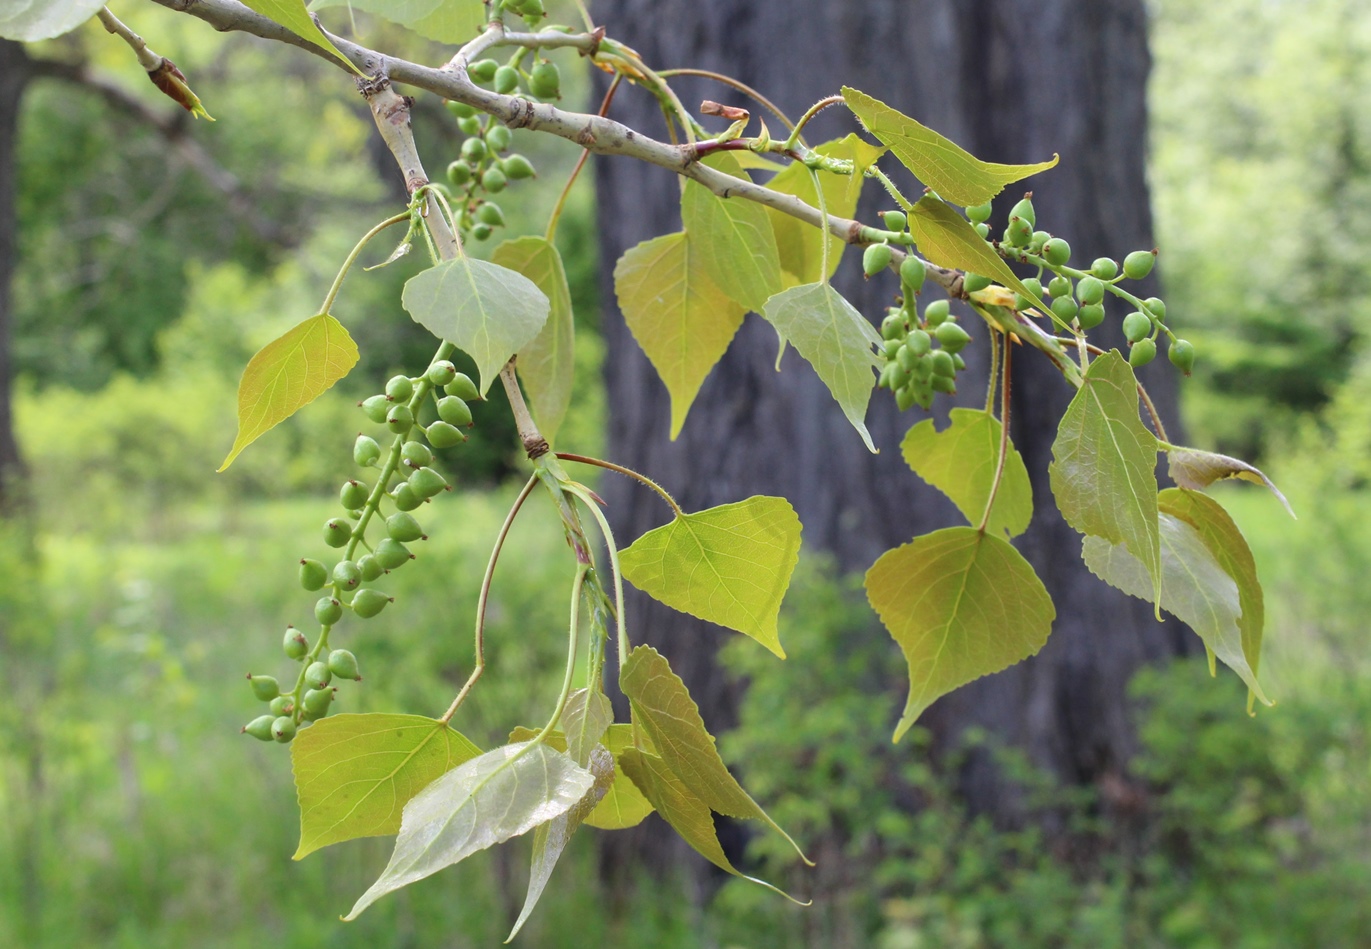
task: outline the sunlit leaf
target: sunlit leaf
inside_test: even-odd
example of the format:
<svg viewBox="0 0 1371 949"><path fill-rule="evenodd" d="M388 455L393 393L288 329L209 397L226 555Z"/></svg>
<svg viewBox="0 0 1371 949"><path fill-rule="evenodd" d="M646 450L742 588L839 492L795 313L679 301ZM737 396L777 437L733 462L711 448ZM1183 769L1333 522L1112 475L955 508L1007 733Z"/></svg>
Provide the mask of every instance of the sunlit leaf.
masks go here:
<svg viewBox="0 0 1371 949"><path fill-rule="evenodd" d="M769 299L761 313L816 371L870 450L875 453L876 449L864 421L871 394L875 386L875 367L879 364L872 350L881 344L880 336L862 314L826 283L811 283L785 290Z"/></svg>
<svg viewBox="0 0 1371 949"><path fill-rule="evenodd" d="M528 277L496 264L464 257L447 260L414 276L403 286L402 303L413 319L438 337L452 343L475 359L480 377L480 390L482 397L508 360L537 337L548 319L550 305L548 297Z"/></svg>
<svg viewBox="0 0 1371 949"><path fill-rule="evenodd" d="M382 896L454 864L476 852L522 834L567 812L584 798L595 782L593 774L575 764L567 755L542 745L507 745L470 760L435 780L411 799L404 809L401 826L390 861L376 882L360 897L345 919L352 920Z"/></svg>
<svg viewBox="0 0 1371 949"><path fill-rule="evenodd" d="M698 182L686 180L681 207L682 220L692 253L712 282L737 303L759 313L769 297L782 289L781 271L775 239L767 212L762 206L748 200L719 197ZM725 152L703 158L703 163L728 174L746 179L745 174L735 159Z"/></svg>
<svg viewBox="0 0 1371 949"><path fill-rule="evenodd" d="M1131 367L1115 350L1094 359L1077 393L1060 421L1049 472L1052 491L1066 522L1079 532L1125 546L1146 566L1153 581L1153 602L1158 604L1162 593L1161 547L1159 537L1155 467L1157 448L1156 438L1139 420L1136 381Z"/></svg>
<svg viewBox="0 0 1371 949"><path fill-rule="evenodd" d="M777 628L778 612L799 555L801 524L791 504L783 498L756 496L745 500L675 517L670 523L645 533L619 555L623 576L641 590L675 609L746 634L784 659Z"/></svg>
<svg viewBox="0 0 1371 949"><path fill-rule="evenodd" d="M360 70L351 63L318 28L307 10L304 0L242 0L246 6L276 22L302 38L332 53L352 69L360 74Z"/></svg>
<svg viewBox="0 0 1371 949"><path fill-rule="evenodd" d="M325 717L300 733L290 747L301 816L301 836L294 860L330 844L360 837L391 835L399 831L403 806L417 793L442 774L481 753L467 738L439 721L415 715L385 714L342 714Z"/></svg>
<svg viewBox="0 0 1371 949"><path fill-rule="evenodd" d="M557 862L576 830L604 798L615 777L614 759L610 752L600 745L591 748L586 765L595 781L582 798L564 813L539 826L534 830L532 859L526 897L522 910L506 941L511 941L521 929L539 900ZM595 693L600 698L604 697L602 693Z"/></svg>
<svg viewBox="0 0 1371 949"><path fill-rule="evenodd" d="M628 327L662 379L671 397L671 439L677 436L701 384L727 348L741 324L746 312L709 278L693 246L683 232L658 237L631 248L617 262L614 275L618 302Z"/></svg>
<svg viewBox="0 0 1371 949"><path fill-rule="evenodd" d="M238 433L231 450L218 470L224 471L249 444L325 392L346 375L358 360L358 350L346 329L330 314L319 314L302 322L258 351L248 363L239 384L237 413Z"/></svg>
<svg viewBox="0 0 1371 949"><path fill-rule="evenodd" d="M948 427L939 433L932 418L919 423L908 431L901 445L902 455L915 473L948 496L972 524L980 524L994 481L1000 453L1001 424L990 412L953 407ZM989 530L1015 536L1027 530L1033 512L1031 484L1022 458L1011 443L1007 443L1007 455L1001 480L987 526Z"/></svg>
<svg viewBox="0 0 1371 949"><path fill-rule="evenodd" d="M615 756L617 771L606 796L585 820L585 825L605 830L617 830L635 826L654 810L633 781L625 776L620 763L620 757L625 751L635 747L633 729L630 724L611 724L604 735L601 743ZM537 735L538 730L520 726L510 732L509 739L510 743L530 741ZM555 730L544 739L550 747L560 751L568 749L566 739L562 732ZM645 752L655 752L647 735L640 733L637 737Z"/></svg>
<svg viewBox="0 0 1371 949"><path fill-rule="evenodd" d="M485 25L486 11L480 0L314 0L310 4L311 11L333 7L347 7L376 14L404 26L425 37L442 43L455 44L463 43L473 38Z"/></svg>
<svg viewBox="0 0 1371 949"><path fill-rule="evenodd" d="M1295 515L1286 497L1262 471L1246 462L1225 455L1186 447L1173 446L1167 448L1168 471L1173 480L1182 488L1201 490L1220 480L1235 478L1266 486L1281 503L1293 519Z"/></svg>
<svg viewBox="0 0 1371 949"><path fill-rule="evenodd" d="M529 398L541 432L549 441L553 440L564 419L570 403L574 378L574 324L570 293L561 257L555 246L542 237L530 236L507 241L497 247L491 256L492 262L527 276L548 298L550 305L547 321L536 337L519 351L516 366Z"/></svg>
<svg viewBox="0 0 1371 949"><path fill-rule="evenodd" d="M1046 641L1056 614L1049 595L1030 565L1006 540L970 527L954 527L928 534L883 554L866 573L865 585L869 601L905 655L909 668L910 694L893 739L898 741L935 699L971 681L1007 667L1037 653Z"/></svg>
<svg viewBox="0 0 1371 949"><path fill-rule="evenodd" d="M991 199L1007 185L1055 166L1058 160L1056 154L1050 161L1027 165L1007 165L981 161L945 137L881 102L855 89L844 87L841 91L846 103L872 135L886 145L917 178L947 200L962 206L979 205Z"/></svg>
<svg viewBox="0 0 1371 949"><path fill-rule="evenodd" d="M0 7L0 38L29 42L52 38L69 32L96 15L104 5L104 0L6 0Z"/></svg>
<svg viewBox="0 0 1371 949"><path fill-rule="evenodd" d="M768 208L782 267L800 283L818 283L825 277L831 277L838 267L845 242L790 215ZM849 189L849 182L862 180L857 175L850 178L819 170L818 178L823 188L826 210L830 215L849 218L855 214L859 191ZM768 182L767 187L786 194L794 195L812 207L819 207L813 172L801 162L793 162ZM819 154L834 158L853 159L858 138L854 133L842 139L823 144L814 149ZM822 242L825 238L829 244L829 269L827 274L822 273Z"/></svg>

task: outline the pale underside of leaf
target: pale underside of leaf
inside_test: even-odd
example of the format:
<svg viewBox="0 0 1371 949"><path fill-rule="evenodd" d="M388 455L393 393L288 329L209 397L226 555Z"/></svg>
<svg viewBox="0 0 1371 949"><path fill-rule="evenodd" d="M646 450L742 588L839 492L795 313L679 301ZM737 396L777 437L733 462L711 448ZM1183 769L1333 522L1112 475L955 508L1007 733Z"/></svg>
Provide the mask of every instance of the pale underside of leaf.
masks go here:
<svg viewBox="0 0 1371 949"><path fill-rule="evenodd" d="M893 739L897 742L934 700L962 685L1035 655L1047 640L1056 612L1044 586L1027 562L1007 541L966 526L936 531L883 554L867 572L865 584L870 603L904 653L909 667L910 695Z"/></svg>
<svg viewBox="0 0 1371 949"><path fill-rule="evenodd" d="M568 698L562 717L568 753L580 767L587 767L591 753L600 742L613 720L613 711L609 700L603 692L583 688L574 691Z"/></svg>
<svg viewBox="0 0 1371 949"><path fill-rule="evenodd" d="M778 632L778 613L798 558L802 527L793 507L783 498L758 496L675 518L669 523L644 534L619 555L623 576L638 588L675 609L737 631L755 639L779 657L784 658Z"/></svg>
<svg viewBox="0 0 1371 949"><path fill-rule="evenodd" d="M619 305L629 329L665 384L671 399L671 438L676 439L701 384L729 346L746 312L709 278L685 233L676 233L655 238L632 247L616 264L614 278Z"/></svg>
<svg viewBox="0 0 1371 949"><path fill-rule="evenodd" d="M585 825L604 830L617 830L635 826L653 811L652 806L633 782L624 775L619 767L606 796L584 821ZM636 746L633 726L626 724L611 724L603 736L603 743L615 757L616 767L623 752ZM521 726L510 731L509 741L513 743L531 741L540 730ZM547 745L563 752L567 747L565 735L560 731L554 730L545 739ZM656 753L648 737L640 732L636 737L645 752Z"/></svg>
<svg viewBox="0 0 1371 949"><path fill-rule="evenodd" d="M990 496L999 462L1001 427L999 420L987 411L954 407L950 414L950 425L939 433L932 418L919 423L908 431L901 445L902 454L912 470L924 480L947 495L972 524L979 524ZM1011 537L1024 533L1032 517L1032 488L1022 458L1010 442L1007 446L1005 465L987 526L992 532L1004 532Z"/></svg>
<svg viewBox="0 0 1371 949"><path fill-rule="evenodd" d="M0 37L21 42L31 42L57 37L73 30L97 14L104 4L104 0L6 0L0 7Z"/></svg>
<svg viewBox="0 0 1371 949"><path fill-rule="evenodd" d="M1159 604L1163 585L1155 471L1157 442L1139 419L1136 381L1131 368L1115 350L1095 359L1059 425L1049 472L1052 491L1065 520L1078 532L1107 540L1111 544L1124 544L1146 566L1153 581L1153 602Z"/></svg>
<svg viewBox="0 0 1371 949"><path fill-rule="evenodd" d="M440 775L480 754L480 750L461 734L438 721L420 716L389 714L341 714L328 717L303 730L290 747L301 815L301 838L293 859L300 859L326 845L359 837L391 835L399 831L403 807L411 798Z"/></svg>
<svg viewBox="0 0 1371 949"><path fill-rule="evenodd" d="M1025 165L1008 165L981 161L945 137L883 103L855 89L843 87L842 94L848 106L872 135L885 144L918 179L947 200L962 206L978 205L990 200L1007 185L1053 167L1059 162L1056 155L1049 161Z"/></svg>
<svg viewBox="0 0 1371 949"><path fill-rule="evenodd" d="M778 251L769 216L763 207L751 201L719 197L698 182L686 180L680 210L690 247L710 280L736 302L749 310L759 312L768 299L782 288ZM704 158L704 163L727 174L746 179L745 173L734 158L726 152Z"/></svg>
<svg viewBox="0 0 1371 949"><path fill-rule="evenodd" d="M224 471L245 448L263 434L311 402L345 376L358 361L358 350L346 329L330 314L319 314L302 322L255 353L245 369L238 390L238 433L231 449L218 471Z"/></svg>
<svg viewBox="0 0 1371 949"><path fill-rule="evenodd" d="M330 52L360 75L360 72L334 45L319 29L310 15L303 0L242 0L244 5L283 26L302 38Z"/></svg>
<svg viewBox="0 0 1371 949"><path fill-rule="evenodd" d="M871 394L875 386L875 368L879 365L872 349L881 344L880 336L862 315L827 283L814 283L791 288L775 295L764 306L763 315L815 370L872 453L877 451L864 421Z"/></svg>
<svg viewBox="0 0 1371 949"><path fill-rule="evenodd" d="M475 360L480 376L480 391L483 397L507 361L536 338L548 319L550 304L547 296L527 277L494 263L463 257L443 261L413 277L403 286L402 303L413 319L438 337L457 346Z"/></svg>
<svg viewBox="0 0 1371 949"><path fill-rule="evenodd" d="M564 754L542 745L518 744L501 747L471 760L441 776L412 798L404 809L401 828L389 863L377 881L362 895L344 920L351 921L379 897L457 863L474 853L524 833L565 813L581 800L594 783L594 777Z"/></svg>
<svg viewBox="0 0 1371 949"><path fill-rule="evenodd" d="M531 401L535 418L544 437L552 442L565 417L571 400L574 377L574 322L569 289L561 257L555 246L542 237L530 236L504 242L492 253L492 261L526 276L548 297L550 308L547 321L536 337L519 351L516 366Z"/></svg>
<svg viewBox="0 0 1371 949"><path fill-rule="evenodd" d="M1264 486L1270 490L1294 519L1295 515L1286 497L1262 471L1246 462L1221 454L1190 448L1175 446L1167 448L1168 471L1172 479L1182 488L1201 490L1220 480L1235 478Z"/></svg>

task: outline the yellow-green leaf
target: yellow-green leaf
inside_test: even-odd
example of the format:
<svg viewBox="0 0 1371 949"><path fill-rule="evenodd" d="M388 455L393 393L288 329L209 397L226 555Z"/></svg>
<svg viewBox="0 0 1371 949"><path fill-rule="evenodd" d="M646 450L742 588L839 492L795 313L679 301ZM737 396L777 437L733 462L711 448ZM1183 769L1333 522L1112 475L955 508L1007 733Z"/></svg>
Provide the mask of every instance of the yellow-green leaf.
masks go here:
<svg viewBox="0 0 1371 949"><path fill-rule="evenodd" d="M1168 460L1168 471L1173 480L1181 487L1196 490L1201 490L1220 480L1235 478L1262 485L1270 490L1293 518L1295 515L1286 497L1262 471L1246 462L1226 455L1185 447L1171 446L1166 448Z"/></svg>
<svg viewBox="0 0 1371 949"><path fill-rule="evenodd" d="M521 274L496 264L461 256L441 262L406 281L401 302L414 319L437 337L452 343L475 359L480 377L480 390L482 397L508 360L539 336L551 312L549 299L537 285Z"/></svg>
<svg viewBox="0 0 1371 949"><path fill-rule="evenodd" d="M1059 160L1056 155L1049 161L1026 165L1007 165L981 161L945 137L883 103L855 89L844 87L841 91L848 106L872 135L889 147L900 160L919 180L949 201L962 206L979 205L991 199L1007 185L1055 166Z"/></svg>
<svg viewBox="0 0 1371 949"><path fill-rule="evenodd" d="M752 201L719 197L698 182L686 180L681 205L682 220L691 249L710 280L736 302L749 310L759 312L769 297L782 289L781 271L775 237L766 210ZM735 177L748 178L736 159L727 153L718 153L701 160L707 165Z"/></svg>
<svg viewBox="0 0 1371 949"><path fill-rule="evenodd" d="M1114 350L1095 359L1060 422L1049 469L1052 492L1066 521L1080 533L1105 539L1111 544L1122 544L1146 566L1153 583L1153 602L1159 604L1163 585L1158 521L1157 484L1154 470L1158 442L1140 421L1136 379L1130 365Z"/></svg>
<svg viewBox="0 0 1371 949"><path fill-rule="evenodd" d="M881 344L881 338L865 317L827 283L811 283L789 289L775 295L768 302L761 313L815 370L871 452L877 451L864 421L870 398L876 382L875 369L878 364L873 349Z"/></svg>
<svg viewBox="0 0 1371 949"><path fill-rule="evenodd" d="M519 351L516 366L531 401L535 417L544 436L551 442L565 417L570 403L574 377L574 322L569 288L560 254L554 245L541 237L530 236L504 242L492 254L492 262L527 276L548 297L550 309L547 321L536 337Z"/></svg>
<svg viewBox="0 0 1371 949"><path fill-rule="evenodd" d="M897 742L934 700L970 681L1003 669L1039 652L1049 634L1056 614L1049 595L1030 565L1006 540L970 527L954 527L931 533L883 554L866 573L865 584L869 601L905 655L909 668L910 694L893 738Z"/></svg>
<svg viewBox="0 0 1371 949"><path fill-rule="evenodd" d="M1001 422L987 411L953 407L948 427L939 433L932 418L919 423L908 431L901 445L902 455L915 473L948 496L972 524L979 524L989 499L999 461ZM1027 530L1033 512L1031 484L1020 453L1008 442L1005 465L987 526L993 532L1005 531L1011 538Z"/></svg>
<svg viewBox="0 0 1371 949"><path fill-rule="evenodd" d="M701 384L727 348L742 323L745 311L709 278L695 248L684 232L654 238L629 249L618 262L614 274L618 302L628 327L665 384L671 399L671 438L676 439Z"/></svg>
<svg viewBox="0 0 1371 949"><path fill-rule="evenodd" d="M780 606L797 562L802 526L791 504L783 498L758 496L691 514L678 514L670 523L645 533L619 555L623 577L645 592L672 608L743 633L784 659L776 625Z"/></svg>
<svg viewBox="0 0 1371 949"><path fill-rule="evenodd" d="M290 747L301 816L301 836L294 860L333 843L361 837L396 834L400 827L403 807L414 795L447 771L480 754L480 750L462 735L441 722L420 716L393 714L344 714L329 716L302 730Z"/></svg>
<svg viewBox="0 0 1371 949"><path fill-rule="evenodd" d="M310 15L303 0L242 0L247 7L285 27L302 38L332 53L361 76L361 71L346 58L319 29Z"/></svg>
<svg viewBox="0 0 1371 949"><path fill-rule="evenodd" d="M309 9L315 10L333 7L345 7L377 14L395 23L402 25L427 38L441 43L460 44L472 39L485 26L486 12L481 0L313 0Z"/></svg>
<svg viewBox="0 0 1371 949"><path fill-rule="evenodd" d="M239 384L237 416L238 432L231 450L218 470L224 471L249 444L325 392L346 375L358 360L358 350L346 329L330 314L319 314L302 322L258 351L248 363Z"/></svg>
<svg viewBox="0 0 1371 949"><path fill-rule="evenodd" d="M815 283L832 276L838 267L845 242L790 215L768 208L782 268L800 283ZM859 189L849 189L849 183L862 180L859 175L846 177L821 170L816 173L823 188L825 208L830 215L849 218L855 214ZM820 207L812 171L800 162L793 162L768 182L767 188L797 197L812 207ZM845 138L820 145L814 151L829 157L855 160L857 145L865 145L854 133ZM829 241L829 268L826 274L822 272L823 239Z"/></svg>

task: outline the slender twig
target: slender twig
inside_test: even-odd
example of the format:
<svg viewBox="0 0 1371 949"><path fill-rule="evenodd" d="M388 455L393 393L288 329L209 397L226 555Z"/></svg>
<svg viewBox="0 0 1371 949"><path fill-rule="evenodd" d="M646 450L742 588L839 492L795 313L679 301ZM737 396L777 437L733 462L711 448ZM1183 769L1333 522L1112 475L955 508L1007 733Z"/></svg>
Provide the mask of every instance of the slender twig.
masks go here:
<svg viewBox="0 0 1371 949"><path fill-rule="evenodd" d="M785 144L786 151L794 149L805 125L821 112L831 106L845 101L841 95L828 96L818 101L808 109L791 129L790 135Z"/></svg>
<svg viewBox="0 0 1371 949"><path fill-rule="evenodd" d="M591 153L588 149L584 149L563 188L550 217L544 238L549 242L553 241L561 214L573 186ZM616 73L607 90L597 114L602 117L606 116L624 75Z"/></svg>
<svg viewBox="0 0 1371 949"><path fill-rule="evenodd" d="M471 674L440 721L446 723L450 721L484 671L484 623L490 588L497 562L507 535L521 507L537 483L538 479L535 475L530 478L516 498L499 531L481 584L478 600L474 634L475 648L475 665Z"/></svg>
<svg viewBox="0 0 1371 949"><path fill-rule="evenodd" d="M121 38L132 48L144 70L150 73L161 67L164 57L148 48L146 41L121 21L106 7L102 7L97 15L101 23L108 32Z"/></svg>
<svg viewBox="0 0 1371 949"><path fill-rule="evenodd" d="M596 466L619 473L634 479L651 488L663 498L677 516L684 516L684 512L668 492L653 480L633 470L608 461L588 456L570 453L556 452L557 459Z"/></svg>
<svg viewBox="0 0 1371 949"><path fill-rule="evenodd" d="M993 408L999 364L1001 345L1001 337L994 330L990 330L991 358L988 376L985 411L988 415ZM1003 346L1007 351L1009 343L1006 339Z"/></svg>
<svg viewBox="0 0 1371 949"><path fill-rule="evenodd" d="M395 215L377 224L362 237L346 257L329 289L319 310L321 314L329 313L347 274L359 255L372 239L390 226L410 220L411 216L409 210Z"/></svg>
<svg viewBox="0 0 1371 949"><path fill-rule="evenodd" d="M693 68L678 68L659 71L658 75L664 78L679 76L693 76L711 79L732 88L750 97L767 109L790 130L795 129L795 123L777 106L760 92L752 87L732 77L709 70ZM799 141L804 144L803 137Z"/></svg>
<svg viewBox="0 0 1371 949"><path fill-rule="evenodd" d="M981 533L985 532L990 518L994 502L1002 481L1009 445L1010 406L1012 358L1010 348L1006 344L1002 370L1001 411L1001 433L998 460L994 478L981 521L977 529Z"/></svg>
<svg viewBox="0 0 1371 949"><path fill-rule="evenodd" d="M585 564L578 564L571 595L570 610L568 651L563 684L553 713L544 727L532 740L533 744L541 744L557 725L563 713L574 682L578 649L578 631L583 585L590 567Z"/></svg>
<svg viewBox="0 0 1371 949"><path fill-rule="evenodd" d="M596 502L583 486L572 483L567 485L565 489L580 499L592 513L598 524L608 550L614 584L617 642L620 670L628 660L629 645L625 623L622 578L619 559L619 553L608 521Z"/></svg>

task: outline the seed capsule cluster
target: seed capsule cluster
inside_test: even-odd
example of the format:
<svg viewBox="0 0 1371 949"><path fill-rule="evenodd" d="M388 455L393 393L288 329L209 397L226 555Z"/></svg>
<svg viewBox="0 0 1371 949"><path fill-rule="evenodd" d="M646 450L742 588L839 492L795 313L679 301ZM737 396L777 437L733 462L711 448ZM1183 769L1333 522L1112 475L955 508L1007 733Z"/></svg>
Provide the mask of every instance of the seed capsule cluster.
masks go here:
<svg viewBox="0 0 1371 949"><path fill-rule="evenodd" d="M292 691L283 693L276 678L264 675L247 676L256 699L269 704L269 713L253 720L241 730L264 741L291 742L301 724L326 716L338 690L334 680L361 680L356 659L348 650L328 648L329 631L349 612L364 620L378 615L394 598L371 584L415 558L407 544L428 540L420 521L410 512L451 487L445 477L435 469L432 448L447 448L467 440L463 430L474 425L467 402L480 397L475 383L445 359L439 359L419 378L397 375L387 382L384 392L358 403L366 417L394 434L391 448L384 452L375 438L359 433L353 449L354 462L362 469L379 469L370 485L364 477L351 478L340 487L339 498L344 514L327 519L321 532L326 545L342 551L340 559L330 565L308 557L299 562L299 582L304 590L323 594L314 605L314 617L322 630L313 645L302 630L288 626L282 644L286 657L305 665ZM430 396L435 401L439 418L425 427L415 421L421 407ZM372 545L365 534L374 519L383 525L384 535Z"/></svg>
<svg viewBox="0 0 1371 949"><path fill-rule="evenodd" d="M509 128L463 103L450 101L445 105L456 118L460 130L468 136L461 146L460 157L449 164L445 191L453 202L459 230L463 239L470 237L480 241L490 238L496 228L503 227L505 220L502 209L490 196L503 191L509 182L535 177L535 169L525 156L511 152L512 134Z"/></svg>
<svg viewBox="0 0 1371 949"><path fill-rule="evenodd" d="M926 272L923 262L910 255L900 265L902 291L901 304L888 310L881 327L884 360L878 385L891 390L902 412L916 404L927 410L938 392L953 394L956 390L956 374L966 367L960 352L970 341L970 335L958 324L946 299L928 302L920 316L917 306L917 297L924 283ZM885 247L885 264L889 263L890 253L885 244L874 244L866 252ZM887 212L887 226L891 224L891 216L900 212ZM901 214L897 223L903 228L904 220Z"/></svg>

